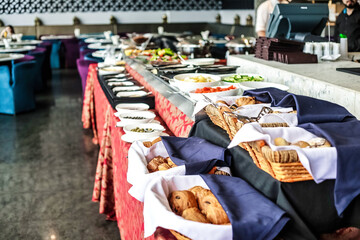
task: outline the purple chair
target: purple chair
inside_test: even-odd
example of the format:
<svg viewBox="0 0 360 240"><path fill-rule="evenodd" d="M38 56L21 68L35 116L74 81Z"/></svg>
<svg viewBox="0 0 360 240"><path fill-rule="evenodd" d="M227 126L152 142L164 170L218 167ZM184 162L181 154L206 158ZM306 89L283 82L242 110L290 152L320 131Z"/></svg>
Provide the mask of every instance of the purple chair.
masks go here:
<svg viewBox="0 0 360 240"><path fill-rule="evenodd" d="M14 64L22 62L33 61L35 61L35 57L30 55L26 55L22 58L14 60Z"/></svg>
<svg viewBox="0 0 360 240"><path fill-rule="evenodd" d="M64 56L65 60L65 67L68 68L75 68L77 64L76 61L79 57L79 48L78 39L76 38L72 38L70 39L62 39L61 41L63 45Z"/></svg>
<svg viewBox="0 0 360 240"><path fill-rule="evenodd" d="M77 59L77 67L79 74L81 78L82 87L82 91L83 95L85 91L87 77L88 73L88 69L90 64L96 63L98 62L87 60L81 59Z"/></svg>

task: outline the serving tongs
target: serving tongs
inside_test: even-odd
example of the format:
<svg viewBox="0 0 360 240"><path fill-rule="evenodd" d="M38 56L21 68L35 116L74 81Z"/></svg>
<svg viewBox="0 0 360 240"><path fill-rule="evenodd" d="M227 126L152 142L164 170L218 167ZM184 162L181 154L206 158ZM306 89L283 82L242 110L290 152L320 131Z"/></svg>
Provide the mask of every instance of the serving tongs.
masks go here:
<svg viewBox="0 0 360 240"><path fill-rule="evenodd" d="M267 107L263 107L259 113L257 117L250 117L238 114L238 113L228 111L224 111L224 113L232 117L234 117L241 121L241 122L245 123L254 122L258 122L261 118L267 114L269 114L273 112L273 110L271 108Z"/></svg>

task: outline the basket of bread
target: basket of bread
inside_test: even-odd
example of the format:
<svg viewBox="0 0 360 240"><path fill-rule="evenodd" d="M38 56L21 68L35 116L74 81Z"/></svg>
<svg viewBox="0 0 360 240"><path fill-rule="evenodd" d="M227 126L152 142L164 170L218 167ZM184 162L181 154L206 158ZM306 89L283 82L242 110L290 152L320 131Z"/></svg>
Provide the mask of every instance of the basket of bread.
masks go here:
<svg viewBox="0 0 360 240"><path fill-rule="evenodd" d="M150 235L155 231L157 227L162 227L168 229L178 240L199 239L232 239L232 229L229 218L220 203L200 176L193 175L191 176L184 176L164 177L152 182L147 190L145 195L144 214L145 236Z"/></svg>
<svg viewBox="0 0 360 240"><path fill-rule="evenodd" d="M229 104L229 101L219 100L215 103L210 104L206 106L205 111L213 123L218 126L227 131L228 134L231 140L235 135L241 128L245 124L252 122L258 121L266 114L276 114L281 113L270 109L270 104L264 104L261 102L256 100L255 97L239 97L241 98L232 99ZM265 127L286 127L289 125L285 122L276 122L276 120L273 122L262 122L261 125ZM250 108L254 109L256 116L247 115L242 113L245 109L247 114ZM289 114L293 114L297 112L292 110L291 110L286 113ZM235 102L232 105L231 102Z"/></svg>
<svg viewBox="0 0 360 240"><path fill-rule="evenodd" d="M128 153L129 162L128 165L127 180L132 186L129 191L130 195L140 201L144 201L144 193L147 186L154 178L161 176L171 176L186 175L186 169L185 164L175 164L171 159L163 141L159 138L149 142L135 141L131 146ZM205 173L230 176L230 169L227 167L219 167L215 165Z"/></svg>
<svg viewBox="0 0 360 240"><path fill-rule="evenodd" d="M317 175L315 166L329 166L329 169L336 164L336 150L325 138L319 137L299 127L271 128L266 128L257 123L251 123L243 127L234 138L229 147L238 145L248 151L256 166L268 173L274 178L283 182L291 182L311 180Z"/></svg>

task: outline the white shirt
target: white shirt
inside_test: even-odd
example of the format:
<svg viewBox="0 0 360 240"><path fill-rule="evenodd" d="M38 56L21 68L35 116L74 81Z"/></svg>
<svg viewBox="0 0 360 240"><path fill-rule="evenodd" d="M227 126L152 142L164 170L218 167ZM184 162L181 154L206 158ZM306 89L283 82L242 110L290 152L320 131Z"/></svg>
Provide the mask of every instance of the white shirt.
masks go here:
<svg viewBox="0 0 360 240"><path fill-rule="evenodd" d="M267 23L270 17L270 15L273 11L275 7L275 6L278 2L278 0L267 0L260 5L257 10L256 22L255 31L257 32L262 31L266 31ZM281 3L287 3L287 1L281 1Z"/></svg>
<svg viewBox="0 0 360 240"><path fill-rule="evenodd" d="M275 1L269 0L267 0L260 5L257 10L256 24L255 29L256 32L262 31L266 31L267 22L268 22L270 15L273 11L276 3L278 2L276 0L275 3L272 3Z"/></svg>

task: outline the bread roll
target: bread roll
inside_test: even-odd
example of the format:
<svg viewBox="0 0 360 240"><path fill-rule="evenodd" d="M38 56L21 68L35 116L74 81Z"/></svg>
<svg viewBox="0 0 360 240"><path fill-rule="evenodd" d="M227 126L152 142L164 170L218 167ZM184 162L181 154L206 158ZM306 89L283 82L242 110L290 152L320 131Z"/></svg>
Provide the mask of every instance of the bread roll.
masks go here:
<svg viewBox="0 0 360 240"><path fill-rule="evenodd" d="M291 144L294 145L301 147L299 148L305 148L310 147L309 143L308 143L304 141L300 141L295 143Z"/></svg>
<svg viewBox="0 0 360 240"><path fill-rule="evenodd" d="M277 146L287 146L291 144L284 139L284 138L279 137L274 139L274 144Z"/></svg>
<svg viewBox="0 0 360 240"><path fill-rule="evenodd" d="M222 207L217 207L210 205L207 209L205 214L208 221L209 220L211 223L216 224L225 224L230 223L230 221L227 215Z"/></svg>
<svg viewBox="0 0 360 240"><path fill-rule="evenodd" d="M183 190L185 191L174 191L170 194L169 199L170 206L171 208L176 214L181 216L184 210L190 208L197 208L198 206L197 202L194 195L191 191Z"/></svg>
<svg viewBox="0 0 360 240"><path fill-rule="evenodd" d="M244 106L245 105L249 105L256 104L256 102L255 97L243 97L236 99L236 103L238 107Z"/></svg>
<svg viewBox="0 0 360 240"><path fill-rule="evenodd" d="M167 163L171 168L176 167L178 166L168 157L165 159Z"/></svg>
<svg viewBox="0 0 360 240"><path fill-rule="evenodd" d="M216 170L214 174L217 175L231 176L230 175L230 174L224 171L220 170Z"/></svg>
<svg viewBox="0 0 360 240"><path fill-rule="evenodd" d="M308 142L311 147L317 147L315 148L324 147L331 147L331 144L324 138L317 137L317 138L310 139Z"/></svg>
<svg viewBox="0 0 360 240"><path fill-rule="evenodd" d="M163 163L165 163L165 161L163 157L159 156L156 157L151 160L150 161L147 166L147 169L150 171L148 172L153 172L158 171L158 166Z"/></svg>
<svg viewBox="0 0 360 240"><path fill-rule="evenodd" d="M211 191L200 186L196 186L188 190L191 191L194 195L195 197L198 202L198 204L199 202L200 204L199 199L201 199L205 196L209 194L212 194Z"/></svg>
<svg viewBox="0 0 360 240"><path fill-rule="evenodd" d="M161 171L167 170L171 168L167 163L163 163L158 166L158 170Z"/></svg>
<svg viewBox="0 0 360 240"><path fill-rule="evenodd" d="M210 223L203 214L202 214L198 208L187 208L189 209L185 209L182 214L182 217L188 220L199 222L206 223Z"/></svg>
<svg viewBox="0 0 360 240"><path fill-rule="evenodd" d="M216 103L220 105L228 106L228 105L225 101L221 100L216 101Z"/></svg>
<svg viewBox="0 0 360 240"><path fill-rule="evenodd" d="M207 209L211 206L216 207L221 207L220 203L218 201L211 191L209 190L208 194L207 194L203 196L199 197L199 207L203 214L206 214Z"/></svg>

